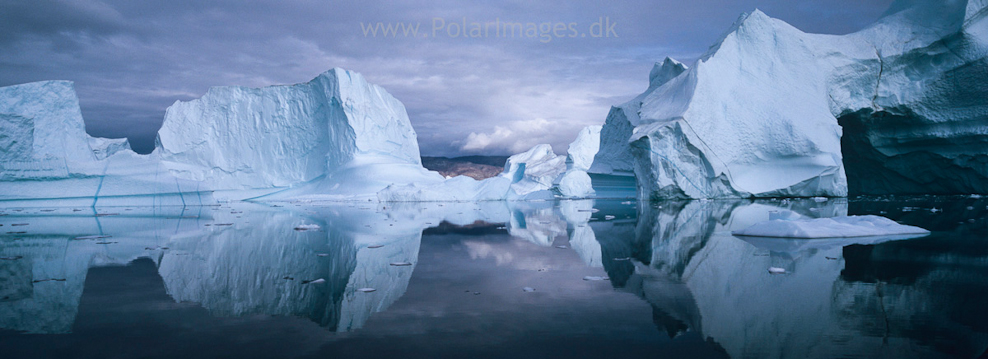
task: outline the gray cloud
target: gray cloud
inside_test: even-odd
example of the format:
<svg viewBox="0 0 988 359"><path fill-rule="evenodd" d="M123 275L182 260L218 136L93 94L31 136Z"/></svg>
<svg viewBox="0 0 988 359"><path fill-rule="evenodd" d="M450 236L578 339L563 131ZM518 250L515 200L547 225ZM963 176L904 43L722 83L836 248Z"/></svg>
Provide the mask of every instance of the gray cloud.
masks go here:
<svg viewBox="0 0 988 359"><path fill-rule="evenodd" d="M644 89L651 64L669 55L688 63L706 50L741 13L757 8L809 32L846 33L865 27L887 8L891 0L855 1L705 0L688 3L637 1L605 4L592 1L573 1L556 4L518 1L467 4L451 1L425 2L353 2L291 1L287 2L193 1L150 2L115 0L29 1L0 0L0 86L43 80L62 79L75 81L88 131L97 136L129 137L137 150L149 152L166 107L177 101L200 97L210 86L229 85L258 86L303 82L335 66L362 72L369 81L383 86L405 104L418 135L424 155L509 154L535 143L549 143L561 154L582 126L602 123L610 105L622 103ZM431 33L434 18L440 18L447 23L500 21L577 24L581 32L603 16L613 23L617 38L554 38L546 43L537 38L465 38ZM360 25L379 23L418 23L426 38L365 36ZM485 136L492 140L485 146L468 143L472 133L474 141Z"/></svg>

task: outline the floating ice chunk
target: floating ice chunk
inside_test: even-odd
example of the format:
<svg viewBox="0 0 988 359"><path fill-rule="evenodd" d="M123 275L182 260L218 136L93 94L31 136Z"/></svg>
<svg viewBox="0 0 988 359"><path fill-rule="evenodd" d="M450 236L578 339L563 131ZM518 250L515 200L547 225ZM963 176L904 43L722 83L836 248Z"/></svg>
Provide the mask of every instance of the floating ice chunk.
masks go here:
<svg viewBox="0 0 988 359"><path fill-rule="evenodd" d="M584 282L585 281L597 281L608 280L609 278L605 276L587 276L583 277Z"/></svg>
<svg viewBox="0 0 988 359"><path fill-rule="evenodd" d="M786 220L777 219L757 223L745 229L732 232L732 234L740 236L774 237L793 238L838 238L893 235L918 235L927 234L931 232L918 227L899 224L887 218L873 215L850 216L827 218Z"/></svg>
<svg viewBox="0 0 988 359"><path fill-rule="evenodd" d="M787 271L783 268L777 267L771 267L767 269L770 274L785 274L786 272Z"/></svg>
<svg viewBox="0 0 988 359"><path fill-rule="evenodd" d="M375 288L371 288L367 287L366 288L362 288L356 289L356 291L365 293L374 292L377 290Z"/></svg>
<svg viewBox="0 0 988 359"><path fill-rule="evenodd" d="M303 231L318 230L322 228L318 224L314 224L305 224L294 227L294 230L299 231Z"/></svg>
<svg viewBox="0 0 988 359"><path fill-rule="evenodd" d="M535 292L535 289L531 287L524 287L522 288L523 292Z"/></svg>
<svg viewBox="0 0 988 359"><path fill-rule="evenodd" d="M85 240L98 239L109 238L113 236L107 235L91 235L89 236L82 236L76 237L73 239L80 240Z"/></svg>
<svg viewBox="0 0 988 359"><path fill-rule="evenodd" d="M326 281L325 279L321 278L314 280L307 280L302 282L302 284L318 284L325 283Z"/></svg>
<svg viewBox="0 0 988 359"><path fill-rule="evenodd" d="M392 266L410 266L413 264L409 262L393 262L389 264Z"/></svg>

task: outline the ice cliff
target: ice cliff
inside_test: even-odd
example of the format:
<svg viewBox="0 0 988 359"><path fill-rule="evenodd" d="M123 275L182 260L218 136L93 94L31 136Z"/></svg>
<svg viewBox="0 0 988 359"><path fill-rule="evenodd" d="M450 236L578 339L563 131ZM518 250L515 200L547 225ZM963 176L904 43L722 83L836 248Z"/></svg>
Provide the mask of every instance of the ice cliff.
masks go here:
<svg viewBox="0 0 988 359"><path fill-rule="evenodd" d="M601 132L600 149L589 172L596 178L635 176L640 197L644 199L797 196L844 196L849 194L922 193L988 193L988 143L985 130L988 121L986 47L988 40L987 1L897 1L878 22L856 33L841 36L808 34L758 11L743 15L716 44L689 69L669 58L651 70L649 89L633 100L612 109Z"/></svg>
<svg viewBox="0 0 988 359"><path fill-rule="evenodd" d="M360 74L333 68L308 83L260 88L232 87L213 87L202 98L186 102L177 102L166 110L164 122L158 136L155 152L170 171L179 177L208 183L214 189L244 189L286 187L324 178L336 179L322 194L347 191L341 185L351 184L369 187L381 182L380 189L394 181L412 180L437 181L441 178L422 169L417 140L403 105L379 86L368 84ZM349 193L365 193L375 188L355 191Z"/></svg>

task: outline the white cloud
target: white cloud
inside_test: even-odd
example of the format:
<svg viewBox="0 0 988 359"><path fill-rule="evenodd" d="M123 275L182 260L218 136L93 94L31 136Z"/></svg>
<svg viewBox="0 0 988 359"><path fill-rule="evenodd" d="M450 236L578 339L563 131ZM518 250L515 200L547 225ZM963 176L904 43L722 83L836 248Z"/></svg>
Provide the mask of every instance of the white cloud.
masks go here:
<svg viewBox="0 0 988 359"><path fill-rule="evenodd" d="M540 117L530 120L511 121L505 126L494 126L494 130L489 133L470 132L460 149L466 152L497 152L506 151L513 154L523 152L538 144L547 143L553 145L554 152L561 153L567 149L560 145L560 141L566 142L572 140L574 127L578 131L581 126L563 122L552 122Z"/></svg>

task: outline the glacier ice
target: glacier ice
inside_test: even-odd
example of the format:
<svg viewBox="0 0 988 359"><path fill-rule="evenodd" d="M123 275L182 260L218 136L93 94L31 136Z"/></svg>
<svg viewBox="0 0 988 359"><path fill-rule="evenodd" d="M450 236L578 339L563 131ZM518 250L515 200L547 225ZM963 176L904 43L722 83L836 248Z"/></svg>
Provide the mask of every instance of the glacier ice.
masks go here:
<svg viewBox="0 0 988 359"><path fill-rule="evenodd" d="M0 88L0 199L8 206L35 206L56 200L65 206L152 205L196 205L255 198L269 200L304 199L374 199L376 192L393 184L416 183L420 185L440 184L444 178L421 167L417 140L402 104L380 87L367 83L360 74L335 68L304 84L260 88L218 87L210 89L202 98L169 106L153 152L144 156L131 151L126 139L93 138L87 134L72 82L62 81L39 82Z"/></svg>
<svg viewBox="0 0 988 359"><path fill-rule="evenodd" d="M214 190L288 187L317 179L338 177L359 182L361 178L375 182L386 182L410 174L387 169L405 165L413 170L421 168L417 139L403 105L381 87L367 83L361 75L341 69L333 69L320 75L308 83L286 86L271 86L258 89L242 87L213 87L201 98L186 102L177 102L167 109L155 150L163 165L178 177L208 183ZM419 177L430 177L423 171Z"/></svg>
<svg viewBox="0 0 988 359"><path fill-rule="evenodd" d="M592 185L592 181L587 172L592 165L594 157L598 153L600 142L600 133L602 126L587 126L578 133L577 137L568 147L566 161L566 171L554 180L554 188L562 197L577 198L586 198L595 195Z"/></svg>
<svg viewBox="0 0 988 359"><path fill-rule="evenodd" d="M719 41L689 69L669 58L652 69L649 88L634 100L612 109L601 132L601 146L589 173L593 176L636 176L641 199L801 196L844 196L850 193L988 193L988 142L983 131L988 120L985 53L988 49L988 24L983 1L926 2L898 0L878 22L856 33L841 36L809 34L758 11L743 15Z"/></svg>

